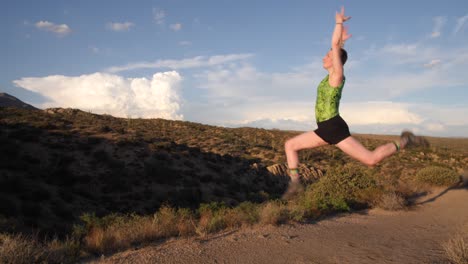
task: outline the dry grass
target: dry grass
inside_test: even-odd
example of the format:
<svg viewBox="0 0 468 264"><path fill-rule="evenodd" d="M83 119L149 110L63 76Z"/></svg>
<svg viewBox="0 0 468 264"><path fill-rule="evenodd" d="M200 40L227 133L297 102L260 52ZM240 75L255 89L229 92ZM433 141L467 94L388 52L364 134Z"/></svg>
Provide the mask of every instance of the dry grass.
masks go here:
<svg viewBox="0 0 468 264"><path fill-rule="evenodd" d="M20 235L14 235L0 234L0 263L10 264L19 264L26 263L24 264L37 263L74 263L78 259L79 251L79 246L77 242L68 239L64 241L60 241L56 239L46 242L41 243L36 237L30 237L19 234Z"/></svg>
<svg viewBox="0 0 468 264"><path fill-rule="evenodd" d="M195 234L195 228L193 225L194 217L188 209L175 209L164 205L159 211L152 216L139 216L135 215L119 216L115 216L107 223L103 223L97 218L91 217L87 219L87 230L83 239L84 243L84 247L87 251L95 253L114 252L129 247L133 245L176 236L189 236Z"/></svg>
<svg viewBox="0 0 468 264"><path fill-rule="evenodd" d="M466 224L459 234L456 235L451 239L442 244L445 251L447 257L452 263L457 264L468 264L468 224Z"/></svg>
<svg viewBox="0 0 468 264"><path fill-rule="evenodd" d="M405 208L406 206L406 201L404 197L403 197L399 194L395 192L391 191L392 192L387 192L383 194L377 202L376 207L386 210L392 211L401 210Z"/></svg>
<svg viewBox="0 0 468 264"><path fill-rule="evenodd" d="M284 223L288 220L289 216L289 212L287 207L279 201L270 201L263 206L260 213L260 223L264 225L278 225Z"/></svg>

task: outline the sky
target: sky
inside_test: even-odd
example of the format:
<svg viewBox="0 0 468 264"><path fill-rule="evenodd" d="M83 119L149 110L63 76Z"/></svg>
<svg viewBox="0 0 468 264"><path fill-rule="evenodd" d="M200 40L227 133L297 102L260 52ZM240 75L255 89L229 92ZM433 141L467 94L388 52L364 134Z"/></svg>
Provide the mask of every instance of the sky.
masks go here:
<svg viewBox="0 0 468 264"><path fill-rule="evenodd" d="M7 0L0 3L0 90L42 109L50 107L72 107L95 113L130 118L165 118L228 127L254 127L272 129L309 131L316 128L314 108L318 83L328 74L322 67L322 59L329 49L337 11L343 6L350 19L346 23L352 36L345 45L349 58L345 66L346 81L340 105L340 113L354 133L399 134L402 129L410 129L419 134L446 137L468 137L468 0L428 1L327 1L223 0L109 1Z"/></svg>

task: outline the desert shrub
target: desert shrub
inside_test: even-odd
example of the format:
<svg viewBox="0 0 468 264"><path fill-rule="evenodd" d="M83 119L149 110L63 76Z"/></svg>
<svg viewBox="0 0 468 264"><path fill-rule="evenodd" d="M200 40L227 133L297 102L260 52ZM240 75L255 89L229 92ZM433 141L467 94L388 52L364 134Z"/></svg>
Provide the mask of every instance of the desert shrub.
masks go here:
<svg viewBox="0 0 468 264"><path fill-rule="evenodd" d="M447 257L452 263L459 264L464 264L468 263L468 224L466 224L459 233L458 233L452 238L446 242L442 243L442 248L443 247Z"/></svg>
<svg viewBox="0 0 468 264"><path fill-rule="evenodd" d="M406 205L406 200L401 195L397 193L392 191L393 192L388 192L383 194L377 202L376 206L385 210L389 210L391 211L404 209Z"/></svg>
<svg viewBox="0 0 468 264"><path fill-rule="evenodd" d="M178 236L185 236L193 234L195 230L193 225L193 221L194 217L192 213L189 209L183 208L176 209L165 205L160 208L158 212L154 214L153 219L153 223L157 225L159 231L159 235L163 237Z"/></svg>
<svg viewBox="0 0 468 264"><path fill-rule="evenodd" d="M259 210L260 206L251 202L243 202L236 207L228 210L227 214L226 221L227 226L232 228L244 226L250 226L258 223L260 219L260 215Z"/></svg>
<svg viewBox="0 0 468 264"><path fill-rule="evenodd" d="M207 234L217 232L226 228L227 226L225 216L228 209L224 203L213 202L208 204L201 204L198 210L199 218L199 222L196 230L198 234L203 236Z"/></svg>
<svg viewBox="0 0 468 264"><path fill-rule="evenodd" d="M367 206L372 201L378 198L379 191L374 176L370 170L362 166L349 163L342 166L331 167L326 173L325 177L320 178L320 180L312 185L307 191L306 195L309 197L309 203L316 205L318 209L328 211L347 211L353 208L358 208Z"/></svg>
<svg viewBox="0 0 468 264"><path fill-rule="evenodd" d="M264 205L260 212L260 221L262 224L266 224L277 225L284 223L288 220L289 216L287 206L282 203L279 201L271 201L264 204Z"/></svg>
<svg viewBox="0 0 468 264"><path fill-rule="evenodd" d="M438 166L428 166L418 171L415 178L417 182L422 183L438 186L448 186L453 184L459 181L459 176L456 171L451 169Z"/></svg>
<svg viewBox="0 0 468 264"><path fill-rule="evenodd" d="M35 263L40 262L45 260L44 253L39 243L35 241L21 235L13 236L5 234L0 234L0 262L3 263Z"/></svg>

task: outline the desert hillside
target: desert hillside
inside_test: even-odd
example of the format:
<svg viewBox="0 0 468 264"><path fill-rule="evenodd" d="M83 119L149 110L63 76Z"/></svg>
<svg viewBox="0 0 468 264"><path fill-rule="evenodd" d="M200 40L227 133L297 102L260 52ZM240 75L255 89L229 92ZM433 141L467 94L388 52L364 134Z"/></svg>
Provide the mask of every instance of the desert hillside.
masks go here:
<svg viewBox="0 0 468 264"><path fill-rule="evenodd" d="M289 181L285 174L284 141L300 132L246 128L225 128L189 122L158 119L130 119L94 114L74 109L31 110L14 108L0 108L0 232L7 234L37 234L42 237L56 236L63 238L77 232L77 226L83 226L78 236L79 243L83 243L86 233L95 230L89 219L98 219L100 228L107 230L109 215L127 215L150 216L162 208L186 208L195 212L205 204L217 204L227 208L234 208L247 202L258 206L274 201L279 201ZM426 169L429 173L447 173L447 179L441 181L429 178L429 184L449 184L468 167L468 139L430 138L431 148L406 150L386 160L374 168L368 168L351 159L332 146L301 152L301 173L306 176L305 183L315 188L313 193L324 195L300 204L302 214L287 219L301 221L336 211L362 209L382 205L382 197L393 195L403 207L410 198L424 191L425 183L413 183L419 171ZM397 137L396 136L356 135L370 149ZM97 245L87 252L98 252L119 249L122 246L103 248ZM337 183L346 183L341 185L337 201L333 195ZM202 232L214 232L227 226L225 224ZM192 223L201 220L198 213ZM198 228L187 233L197 233ZM331 181L321 183L322 178Z"/></svg>

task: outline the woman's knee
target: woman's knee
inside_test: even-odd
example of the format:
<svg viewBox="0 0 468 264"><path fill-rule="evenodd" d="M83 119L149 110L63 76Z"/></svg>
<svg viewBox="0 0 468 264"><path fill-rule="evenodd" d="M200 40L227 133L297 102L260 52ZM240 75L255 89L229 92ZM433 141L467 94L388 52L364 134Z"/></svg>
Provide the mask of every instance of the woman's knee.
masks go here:
<svg viewBox="0 0 468 264"><path fill-rule="evenodd" d="M295 144L293 139L288 139L285 143L285 150L288 151L294 151L296 150L295 147L296 144Z"/></svg>

